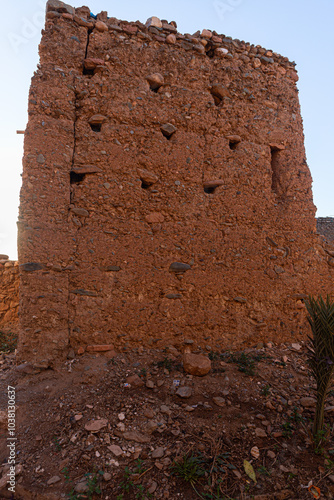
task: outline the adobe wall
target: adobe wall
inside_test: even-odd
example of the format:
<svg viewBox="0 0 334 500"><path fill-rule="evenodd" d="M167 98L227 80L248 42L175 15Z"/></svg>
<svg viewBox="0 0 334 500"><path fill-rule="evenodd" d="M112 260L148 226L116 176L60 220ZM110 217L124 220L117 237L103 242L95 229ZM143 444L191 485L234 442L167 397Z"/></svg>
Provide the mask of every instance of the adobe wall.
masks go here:
<svg viewBox="0 0 334 500"><path fill-rule="evenodd" d="M319 217L321 218L317 218L317 229L318 233L324 236L329 242L333 242L334 244L334 218L330 217Z"/></svg>
<svg viewBox="0 0 334 500"><path fill-rule="evenodd" d="M18 317L19 295L19 271L18 262L9 260L7 255L0 254L0 331L6 331L17 332L19 326Z"/></svg>
<svg viewBox="0 0 334 500"><path fill-rule="evenodd" d="M175 23L155 22L150 26L108 18L104 11L93 19L88 8L74 9L55 0L48 2L45 28L40 46L40 64L32 80L29 98L29 122L26 129L19 227L20 295L20 358L47 366L73 348L112 343L118 348L191 344L211 349L241 347L263 340L284 341L306 336L303 299L306 293L330 293L334 270L317 234L310 173L306 162L295 66L284 57L260 47L204 30L191 36L178 34Z"/></svg>

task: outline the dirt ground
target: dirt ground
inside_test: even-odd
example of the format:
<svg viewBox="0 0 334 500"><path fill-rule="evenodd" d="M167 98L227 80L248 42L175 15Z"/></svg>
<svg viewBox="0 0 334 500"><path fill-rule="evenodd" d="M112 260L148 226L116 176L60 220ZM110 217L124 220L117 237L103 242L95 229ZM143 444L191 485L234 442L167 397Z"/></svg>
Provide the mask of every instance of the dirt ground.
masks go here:
<svg viewBox="0 0 334 500"><path fill-rule="evenodd" d="M182 362L183 354L174 348L105 354L86 354L70 359L51 370L38 370L29 365L16 366L15 353L0 354L1 411L7 412L8 386L15 387L16 409L15 447L17 471L15 493L8 491L7 477L9 466L8 428L5 413L1 413L1 463L0 498L31 499L103 499L107 500L158 499L282 499L305 499L320 498L334 498L334 443L331 435L316 443L311 441L309 431L314 413L314 395L306 363L306 347L302 344L275 345L268 343L238 353L222 352L206 352L212 362L211 372L201 378L184 373ZM334 421L334 391L327 401L326 422L332 428ZM252 466L255 475L253 479L246 474L247 462Z"/></svg>

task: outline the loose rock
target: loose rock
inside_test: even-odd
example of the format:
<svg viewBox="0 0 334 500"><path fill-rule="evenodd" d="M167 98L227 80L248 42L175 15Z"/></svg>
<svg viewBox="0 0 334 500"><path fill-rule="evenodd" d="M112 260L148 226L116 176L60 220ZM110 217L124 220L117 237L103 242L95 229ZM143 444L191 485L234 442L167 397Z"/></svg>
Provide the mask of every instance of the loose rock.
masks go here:
<svg viewBox="0 0 334 500"><path fill-rule="evenodd" d="M190 387L184 386L183 387L179 387L177 391L176 392L177 395L182 398L190 398L192 394L192 390Z"/></svg>
<svg viewBox="0 0 334 500"><path fill-rule="evenodd" d="M185 353L183 357L183 366L186 373L197 376L203 376L209 373L211 366L211 362L209 358L203 355L189 353Z"/></svg>
<svg viewBox="0 0 334 500"><path fill-rule="evenodd" d="M89 422L85 425L85 429L90 432L94 433L98 432L103 428L107 426L108 422L108 420L106 419L101 419L99 420L93 420Z"/></svg>

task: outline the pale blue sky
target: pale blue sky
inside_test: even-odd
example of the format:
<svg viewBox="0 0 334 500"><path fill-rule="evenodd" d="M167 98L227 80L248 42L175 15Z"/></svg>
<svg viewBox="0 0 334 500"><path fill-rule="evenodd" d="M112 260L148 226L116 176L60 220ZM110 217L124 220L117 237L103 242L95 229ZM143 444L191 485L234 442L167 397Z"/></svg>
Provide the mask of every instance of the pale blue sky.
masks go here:
<svg viewBox="0 0 334 500"><path fill-rule="evenodd" d="M314 202L318 208L318 216L334 216L334 197L332 192L334 184L334 174L332 154L334 131L333 121L334 109L333 87L334 75L333 53L334 49L333 36L334 0L171 0L167 2L128 0L124 1L90 0L89 6L94 14L106 9L109 15L120 19L145 21L152 15L177 22L179 31L191 33L206 28L265 47L296 61L300 79L298 83L306 141L307 160L313 177ZM16 224L22 167L23 135L16 135L16 129L24 129L27 121L27 103L30 80L38 61L38 46L44 16L45 0L18 0L6 3L0 37L2 52L2 77L0 83L1 121L0 146L1 153L0 174L0 253L7 253L12 259L16 258ZM82 5L81 1L71 1L71 5L78 7Z"/></svg>

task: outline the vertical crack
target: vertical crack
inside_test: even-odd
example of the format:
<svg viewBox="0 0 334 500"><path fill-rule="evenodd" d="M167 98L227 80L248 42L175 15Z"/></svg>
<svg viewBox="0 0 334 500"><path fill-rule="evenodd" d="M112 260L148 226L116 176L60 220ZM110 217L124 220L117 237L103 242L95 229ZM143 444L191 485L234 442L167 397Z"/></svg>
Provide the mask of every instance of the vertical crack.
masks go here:
<svg viewBox="0 0 334 500"><path fill-rule="evenodd" d="M85 53L85 59L87 58L89 45L90 41L90 36L93 31L93 29L88 29L87 36L87 41Z"/></svg>
<svg viewBox="0 0 334 500"><path fill-rule="evenodd" d="M90 40L90 36L93 31L93 29L88 29L87 34L87 41L86 46L84 59L87 59L88 52ZM85 63L83 63L83 75L94 75L94 70L92 69L86 69L85 67Z"/></svg>
<svg viewBox="0 0 334 500"><path fill-rule="evenodd" d="M79 93L77 89L76 78L74 77L73 85L74 91L74 110L73 133L73 150L72 154L71 167L70 171L68 175L69 197L68 218L68 228L73 245L72 258L76 254L77 250L76 232L72 232L70 228L71 220L70 213L72 201L72 195L74 188L71 182L71 172L74 168L77 148L77 132L78 110L79 99L78 97ZM70 300L70 284L71 286L70 273L72 271L67 271L67 284L68 288L67 305L67 316L68 338L68 345L70 348L71 342L71 329ZM88 44L86 50L87 53ZM75 238L75 241L72 240Z"/></svg>

